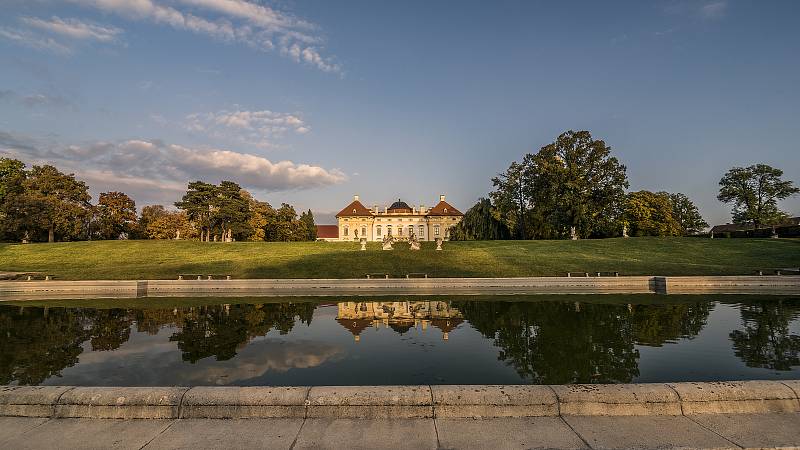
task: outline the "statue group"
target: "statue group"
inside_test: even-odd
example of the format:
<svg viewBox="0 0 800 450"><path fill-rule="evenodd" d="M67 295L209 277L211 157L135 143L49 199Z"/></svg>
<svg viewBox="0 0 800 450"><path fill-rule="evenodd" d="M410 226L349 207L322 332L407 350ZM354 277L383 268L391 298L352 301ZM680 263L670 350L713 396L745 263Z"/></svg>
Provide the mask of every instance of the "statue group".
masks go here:
<svg viewBox="0 0 800 450"><path fill-rule="evenodd" d="M419 240L415 234L411 234L407 240L409 244L409 249L413 251L417 251L421 249L421 244ZM393 245L395 240L392 235L386 235L382 240L382 250L393 250ZM437 250L441 250L441 242L437 239ZM361 250L366 250L366 241L362 242L362 246Z"/></svg>

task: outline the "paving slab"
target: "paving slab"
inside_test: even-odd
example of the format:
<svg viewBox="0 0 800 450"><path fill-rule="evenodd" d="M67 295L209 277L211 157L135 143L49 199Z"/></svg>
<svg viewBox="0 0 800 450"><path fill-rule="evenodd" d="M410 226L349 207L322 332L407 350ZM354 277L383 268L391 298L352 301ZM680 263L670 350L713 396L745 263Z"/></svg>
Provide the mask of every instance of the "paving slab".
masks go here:
<svg viewBox="0 0 800 450"><path fill-rule="evenodd" d="M216 419L186 419L178 420L145 447L146 450L159 449L185 449L189 450L212 449L234 449L271 448L289 449L303 423L303 419L285 419L275 418L267 419L220 420Z"/></svg>
<svg viewBox="0 0 800 450"><path fill-rule="evenodd" d="M594 449L666 449L689 448L718 449L739 448L732 443L683 416L630 416L626 417L592 416L567 416L563 419Z"/></svg>
<svg viewBox="0 0 800 450"><path fill-rule="evenodd" d="M800 448L800 413L789 413L785 414L711 414L693 415L688 417L741 446L748 448Z"/></svg>
<svg viewBox="0 0 800 450"><path fill-rule="evenodd" d="M0 448L10 448L4 444L4 443L14 439L32 429L52 419L42 418L16 417L0 417Z"/></svg>
<svg viewBox="0 0 800 450"><path fill-rule="evenodd" d="M437 449L436 432L433 419L374 419L370 420L352 419L306 419L293 449L314 448L339 449Z"/></svg>
<svg viewBox="0 0 800 450"><path fill-rule="evenodd" d="M433 385L431 389L433 397L436 418L472 418L557 416L559 411L556 396L552 389L546 386L462 385Z"/></svg>
<svg viewBox="0 0 800 450"><path fill-rule="evenodd" d="M503 418L468 419L436 419L436 425L441 449L534 449L538 448L557 449L581 449L588 448L576 433L571 430L560 417L535 417L517 418L505 417Z"/></svg>
<svg viewBox="0 0 800 450"><path fill-rule="evenodd" d="M2 444L4 448L20 450L33 449L140 449L170 425L171 420L127 420L105 419L54 419L29 430L21 435Z"/></svg>

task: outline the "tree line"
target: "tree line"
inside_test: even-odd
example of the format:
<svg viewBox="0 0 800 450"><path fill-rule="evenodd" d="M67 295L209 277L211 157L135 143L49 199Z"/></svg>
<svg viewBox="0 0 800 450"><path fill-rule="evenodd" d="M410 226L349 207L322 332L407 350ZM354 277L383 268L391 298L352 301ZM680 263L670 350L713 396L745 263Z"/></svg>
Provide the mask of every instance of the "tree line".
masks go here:
<svg viewBox="0 0 800 450"><path fill-rule="evenodd" d="M223 181L218 185L199 181L189 182L186 194L174 206L178 209L172 210L162 205L146 205L138 215L135 201L123 192L104 192L99 195L97 204L92 204L88 185L71 174L65 174L52 165L32 166L29 170L21 160L0 157L0 240L29 242L119 239L198 239L202 241L227 241L240 240L263 241L307 241L316 239L316 228L311 210L298 214L292 205L283 202L277 210L266 202L257 200L250 193L232 181Z"/></svg>
<svg viewBox="0 0 800 450"><path fill-rule="evenodd" d="M520 162L512 162L508 169L492 179L494 190L468 210L461 221L450 233L453 240L597 238L625 236L679 236L697 234L709 226L691 199L683 193L655 192L644 190L630 192L626 166L611 154L611 147L601 140L593 139L589 131L566 131L535 153L526 154ZM748 224L756 228L784 221L788 215L777 207L777 202L798 193L798 189L789 181L782 180L783 171L763 164L758 164L746 168L734 167L720 180L719 200L733 205L734 222Z"/></svg>

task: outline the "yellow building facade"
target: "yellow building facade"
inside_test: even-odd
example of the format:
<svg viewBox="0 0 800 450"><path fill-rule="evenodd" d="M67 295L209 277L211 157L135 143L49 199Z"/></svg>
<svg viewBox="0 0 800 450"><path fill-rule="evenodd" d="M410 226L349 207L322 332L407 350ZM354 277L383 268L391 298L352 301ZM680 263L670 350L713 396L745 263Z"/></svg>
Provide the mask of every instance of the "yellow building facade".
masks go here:
<svg viewBox="0 0 800 450"><path fill-rule="evenodd" d="M447 202L444 195L440 196L439 202L433 208L427 208L423 205L413 207L400 200L389 206L380 207L376 205L367 209L356 194L353 201L336 215L338 226L338 241L358 241L364 237L368 241L382 241L387 235L391 235L395 240L407 240L412 234L422 241L434 241L438 239L448 240L451 228L460 222L463 217L462 213Z"/></svg>

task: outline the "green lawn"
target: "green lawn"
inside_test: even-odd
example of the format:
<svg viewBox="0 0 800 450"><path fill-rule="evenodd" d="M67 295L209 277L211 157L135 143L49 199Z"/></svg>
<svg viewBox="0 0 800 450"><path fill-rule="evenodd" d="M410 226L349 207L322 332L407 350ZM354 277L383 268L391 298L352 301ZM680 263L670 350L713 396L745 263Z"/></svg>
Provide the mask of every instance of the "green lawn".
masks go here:
<svg viewBox="0 0 800 450"><path fill-rule="evenodd" d="M718 275L751 274L755 269L800 267L800 239L631 238L575 241L512 241L446 242L442 252L435 251L433 243L424 243L421 252L410 252L403 243L390 252L381 251L379 243L369 243L367 252L360 252L358 243L267 243L263 242L207 243L192 241L102 241L47 244L0 244L0 271L39 271L54 275L59 279L175 279L179 273L203 273L230 274L235 278L361 278L367 273L388 273L398 277L410 272L426 273L433 277L500 277L564 275L565 271L617 271L624 275Z"/></svg>

